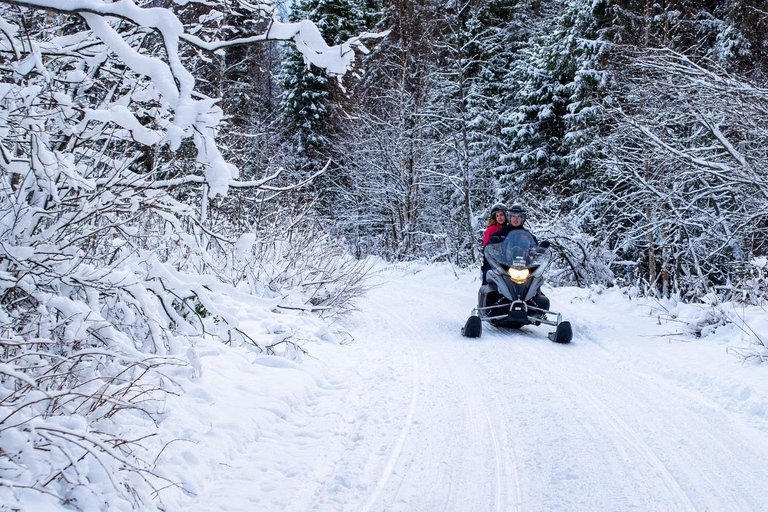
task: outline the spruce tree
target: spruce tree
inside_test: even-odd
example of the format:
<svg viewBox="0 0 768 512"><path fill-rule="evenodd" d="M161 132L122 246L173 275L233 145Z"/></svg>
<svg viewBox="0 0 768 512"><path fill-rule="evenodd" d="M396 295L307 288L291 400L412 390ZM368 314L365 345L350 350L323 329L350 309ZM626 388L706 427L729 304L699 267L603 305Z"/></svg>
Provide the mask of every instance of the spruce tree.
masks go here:
<svg viewBox="0 0 768 512"><path fill-rule="evenodd" d="M480 2L471 20L467 23L463 40L468 62L466 73L469 79L469 86L466 97L466 111L468 127L468 137L471 153L471 187L473 191L473 210L479 219L484 219L491 204L507 198L499 196L496 174L501 167L504 150L501 117L504 111L502 106L512 84L508 78L508 70L519 58L519 54L529 36L523 18L519 0L492 0Z"/></svg>
<svg viewBox="0 0 768 512"><path fill-rule="evenodd" d="M287 53L281 72L281 80L284 90L281 103L287 137L291 146L290 154L294 157L294 170L304 177L308 176L322 168L330 156L330 146L339 121L340 104L344 101L343 89L335 77L330 77L314 65L307 65L299 52L292 48ZM290 18L294 21L309 19L315 22L328 46L336 45L359 33L364 23L360 10L352 0L299 0L293 7Z"/></svg>
<svg viewBox="0 0 768 512"><path fill-rule="evenodd" d="M593 143L598 129L600 90L607 80L607 74L600 69L599 60L601 54L600 25L605 3L589 0L568 0L544 5L541 9L554 9L562 15L557 16L554 31L550 25L553 17L545 10L537 20L540 32L534 34L526 56L510 69L509 80L517 83L517 88L506 102L511 107L503 118L508 150L499 173L506 194L511 197L525 192L538 193L545 190L566 196L583 188L585 178L591 175L591 160L595 147Z"/></svg>
<svg viewBox="0 0 768 512"><path fill-rule="evenodd" d="M455 240L454 245L461 251L474 257L479 246L468 242L474 230L477 236L482 233L489 206L500 200L494 172L500 165L501 144L500 119L500 104L506 89L505 75L510 63L514 61L521 45L522 31L517 22L517 0L478 0L473 2L450 4L443 15L444 24L440 70L437 74L441 79L434 88L442 93L434 97L436 117L443 130L448 127L451 134L445 133L440 139L447 140L454 139L455 182L461 185L455 189L450 187L450 196L446 202L452 206L451 221L444 228Z"/></svg>

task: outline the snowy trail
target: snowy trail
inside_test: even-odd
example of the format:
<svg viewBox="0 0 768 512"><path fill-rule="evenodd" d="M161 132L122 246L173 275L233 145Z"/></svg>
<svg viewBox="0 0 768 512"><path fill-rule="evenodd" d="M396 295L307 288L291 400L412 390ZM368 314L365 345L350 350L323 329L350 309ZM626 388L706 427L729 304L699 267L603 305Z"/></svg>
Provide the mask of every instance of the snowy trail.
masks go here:
<svg viewBox="0 0 768 512"><path fill-rule="evenodd" d="M469 310L464 288L432 290L426 287L427 280L403 278L397 285L372 292L370 307L391 315L389 327L401 320L402 326L382 332L375 328L363 334L387 344L391 350L413 350L422 364L422 394L406 448L400 456L388 485L377 492L375 505L364 510L756 510L767 509L758 468L768 467L768 437L670 379L638 370L629 360L617 361L621 353L603 349L612 340L603 338L602 345L579 341L564 347L547 342L545 328L528 328L516 333L488 328L480 340L463 340L457 330ZM600 310L585 316L580 306L568 316L578 325L607 335ZM632 324L642 320L653 324L653 319L614 319L617 333L632 333ZM434 316L414 313L439 300Z"/></svg>
<svg viewBox="0 0 768 512"><path fill-rule="evenodd" d="M553 306L573 321L576 334L573 344L561 347L546 340L546 326L506 332L488 326L480 339L468 340L458 332L471 307L478 282L466 273L457 279L444 270L415 273L388 271L381 286L369 293L350 329L356 341L348 347L315 347L334 384L323 384L312 399L298 405L235 457L195 500L191 510L384 511L540 511L563 510L768 511L763 473L768 464L768 387L765 379L749 380L750 369L737 366L717 345L670 342L661 335L673 331L635 305L609 299L593 304L587 291L574 289L550 291ZM701 360L720 361L707 366Z"/></svg>

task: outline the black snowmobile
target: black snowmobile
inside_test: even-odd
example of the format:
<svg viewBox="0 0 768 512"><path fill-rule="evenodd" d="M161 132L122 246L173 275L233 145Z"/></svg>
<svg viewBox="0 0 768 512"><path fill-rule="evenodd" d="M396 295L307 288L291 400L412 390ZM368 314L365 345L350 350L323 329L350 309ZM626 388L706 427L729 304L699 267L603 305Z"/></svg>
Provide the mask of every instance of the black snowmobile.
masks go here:
<svg viewBox="0 0 768 512"><path fill-rule="evenodd" d="M543 281L543 273L553 260L548 241L537 244L535 239L527 230L512 230L502 242L486 244L485 255L490 267L487 273L487 283L481 287L478 293L478 304L462 330L462 335L472 338L480 337L482 333L482 322L488 322L497 327L519 328L530 324L537 325L544 324L553 326L557 329L549 335L550 340L559 343L569 343L573 337L570 323L562 320L560 314L549 311L550 304L549 299L539 292ZM556 321L547 319L547 314L556 316Z"/></svg>

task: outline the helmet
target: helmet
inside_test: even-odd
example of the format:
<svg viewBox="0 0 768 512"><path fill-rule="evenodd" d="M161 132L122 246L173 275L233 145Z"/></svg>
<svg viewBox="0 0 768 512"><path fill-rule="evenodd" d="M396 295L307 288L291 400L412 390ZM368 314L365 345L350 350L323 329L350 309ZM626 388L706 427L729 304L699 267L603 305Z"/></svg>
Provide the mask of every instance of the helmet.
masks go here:
<svg viewBox="0 0 768 512"><path fill-rule="evenodd" d="M503 212L507 215L507 209L505 205L498 203L500 204L497 204L493 205L490 211L489 218L493 218L496 213L499 212Z"/></svg>
<svg viewBox="0 0 768 512"><path fill-rule="evenodd" d="M519 204L515 204L509 209L508 214L510 216L519 216L521 217L523 222L525 222L526 218L526 212L523 206Z"/></svg>

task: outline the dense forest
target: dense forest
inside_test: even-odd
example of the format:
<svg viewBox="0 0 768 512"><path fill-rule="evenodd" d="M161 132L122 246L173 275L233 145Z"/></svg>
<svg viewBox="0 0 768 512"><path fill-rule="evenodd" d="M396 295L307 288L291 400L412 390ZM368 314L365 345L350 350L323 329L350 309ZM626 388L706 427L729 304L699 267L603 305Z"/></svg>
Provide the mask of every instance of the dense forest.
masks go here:
<svg viewBox="0 0 768 512"><path fill-rule="evenodd" d="M713 292L754 300L765 291L754 287L762 269L750 263L765 255L766 208L765 144L768 5L759 1L470 0L463 2L360 0L300 0L271 7L286 21L313 20L331 46L368 31L384 36L367 42L371 53L358 55L353 72L340 76L311 65L294 46L271 42L232 45L214 53L194 46L181 49L184 66L195 71L196 91L216 100L222 112L216 124L219 158L238 169L241 181L223 199L211 190L211 177L170 181L189 173L195 153L186 140L176 149L154 140L131 140L132 171L173 186L173 198L196 209L197 222L219 235L280 231L331 240L358 258L374 254L393 261L417 258L471 266L480 260L479 237L491 203L525 203L532 229L555 242L560 259L559 283L634 285L646 293L692 299ZM234 1L208 5L153 1L146 5L170 8L195 36L241 41L264 30L270 20ZM53 37L72 37L85 26L81 16L6 6L3 15L20 23L20 36L43 46ZM100 77L103 89L126 84L120 68L107 72L105 64ZM153 56L164 52L152 31L141 34L142 50ZM252 184L281 169L271 183L280 193ZM104 101L104 93L89 87L86 103ZM43 53L43 57L73 67L72 59ZM149 108L138 121L161 122ZM34 82L32 69L23 78Z"/></svg>
<svg viewBox="0 0 768 512"><path fill-rule="evenodd" d="M558 258L552 284L623 286L637 294L688 301L730 300L761 304L767 296L768 162L768 1L750 0L439 0L298 0L291 2L148 0L0 0L0 491L30 489L87 509L85 475L100 470L120 500L146 511L166 482L153 472L144 436L131 436L115 426L130 413L157 420L166 394L179 392L178 372L196 372L194 340L210 337L265 353L301 353L302 335L287 318L294 313L329 319L349 312L364 289L373 256L388 261L417 260L480 268L482 231L492 203L524 204L533 233L551 241ZM265 319L260 332L245 331L224 304L227 297L249 302Z"/></svg>
<svg viewBox="0 0 768 512"><path fill-rule="evenodd" d="M326 168L312 183L279 200L296 216L311 211L311 219L359 257L374 254L389 259L449 260L461 266L478 263L478 237L492 202L520 202L528 206L531 229L555 242L560 259L560 283L636 284L644 293L695 298L713 292L749 300L761 299L766 288L757 286L763 270L751 263L766 253L768 178L766 174L766 88L768 3L757 1L468 0L463 2L407 1L303 0L296 2L290 16L315 20L327 41L335 44L364 31L390 31L357 66L358 73L336 80L305 64L298 52L275 47L229 53L215 82L228 120L221 139L230 159L244 169L286 168L286 179L298 181ZM247 196L215 206L224 212L249 200Z"/></svg>

